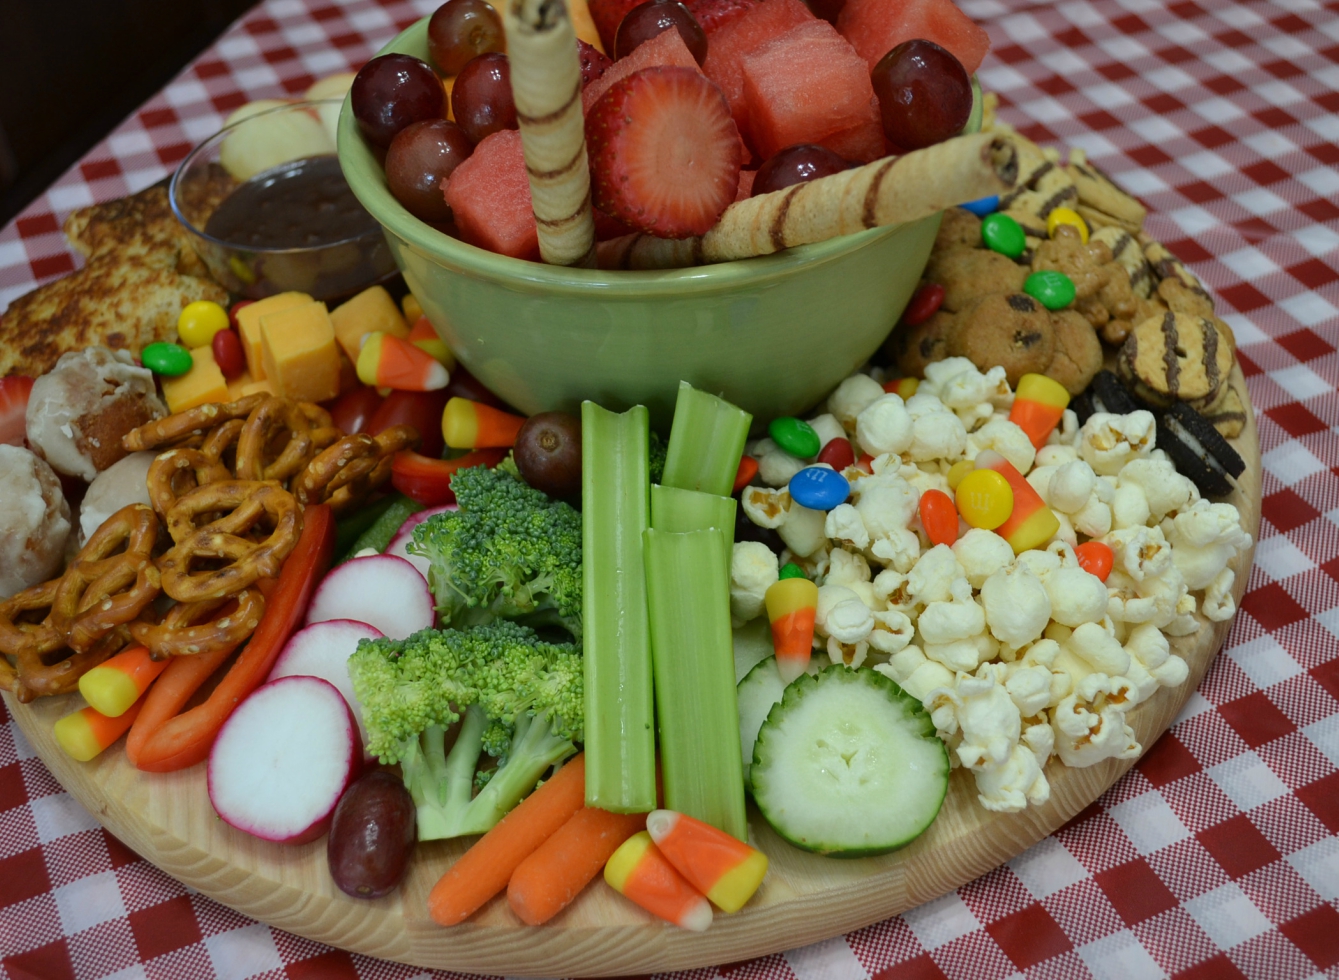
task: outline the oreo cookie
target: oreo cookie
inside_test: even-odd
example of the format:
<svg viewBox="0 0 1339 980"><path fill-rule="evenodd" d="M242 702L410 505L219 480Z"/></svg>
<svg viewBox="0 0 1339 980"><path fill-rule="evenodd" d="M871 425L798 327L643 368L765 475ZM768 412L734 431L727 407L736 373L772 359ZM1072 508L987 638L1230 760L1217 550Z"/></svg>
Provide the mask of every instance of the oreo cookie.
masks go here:
<svg viewBox="0 0 1339 980"><path fill-rule="evenodd" d="M1205 496L1225 496L1233 490L1229 477L1235 478L1245 471L1245 463L1209 421L1185 403L1179 402L1157 417L1157 446L1169 455L1180 473L1191 479Z"/></svg>

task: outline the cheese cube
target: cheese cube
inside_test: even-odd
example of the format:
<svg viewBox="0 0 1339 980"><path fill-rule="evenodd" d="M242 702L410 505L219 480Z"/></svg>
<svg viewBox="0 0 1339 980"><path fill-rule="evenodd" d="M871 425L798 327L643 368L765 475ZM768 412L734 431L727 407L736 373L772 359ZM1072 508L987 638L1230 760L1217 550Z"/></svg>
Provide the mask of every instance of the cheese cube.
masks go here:
<svg viewBox="0 0 1339 980"><path fill-rule="evenodd" d="M312 296L299 292L286 292L271 296L243 307L236 312L236 318L249 372L254 380L262 380L266 377L263 359L260 320L263 316L312 302Z"/></svg>
<svg viewBox="0 0 1339 980"><path fill-rule="evenodd" d="M203 346L190 350L193 363L192 369L177 377L162 379L163 394L169 412L175 414L209 403L225 403L231 400L227 383L214 358L211 346Z"/></svg>
<svg viewBox="0 0 1339 980"><path fill-rule="evenodd" d="M244 371L240 376L230 380L226 380L229 398L229 402L238 400L244 396L244 389L255 382L248 371Z"/></svg>
<svg viewBox="0 0 1339 980"><path fill-rule="evenodd" d="M246 397L258 393L262 393L273 396L276 394L272 381L266 380L261 381L254 381L243 386L241 390L241 397Z"/></svg>
<svg viewBox="0 0 1339 980"><path fill-rule="evenodd" d="M271 381L280 396L319 403L333 398L339 393L340 375L339 349L336 344L333 326L324 303L315 301L262 316L260 321L265 380Z"/></svg>
<svg viewBox="0 0 1339 980"><path fill-rule="evenodd" d="M403 339L409 334L409 328L394 301L382 286L373 286L356 295L330 313L338 341L350 360L356 364L361 348L363 337L370 332L382 331Z"/></svg>

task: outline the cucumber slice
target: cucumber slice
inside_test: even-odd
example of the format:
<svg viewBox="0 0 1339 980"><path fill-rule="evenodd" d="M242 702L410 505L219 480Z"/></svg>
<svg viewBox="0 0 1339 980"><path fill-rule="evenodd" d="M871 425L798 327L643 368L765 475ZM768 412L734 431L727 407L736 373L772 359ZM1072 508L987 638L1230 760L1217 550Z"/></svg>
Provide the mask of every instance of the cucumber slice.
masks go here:
<svg viewBox="0 0 1339 980"><path fill-rule="evenodd" d="M868 668L852 669L839 665L794 680L762 725L755 744L751 772L754 800L777 834L801 849L834 856L855 857L884 853L906 845L932 824L945 798L950 768L947 750L921 704L886 677Z"/></svg>
<svg viewBox="0 0 1339 980"><path fill-rule="evenodd" d="M786 688L775 665L775 656L768 656L753 666L737 685L737 701L740 720L744 778L746 789L750 784L750 771L754 747L758 732L773 706L782 700ZM830 662L826 655L814 654L806 672L812 675L827 667Z"/></svg>

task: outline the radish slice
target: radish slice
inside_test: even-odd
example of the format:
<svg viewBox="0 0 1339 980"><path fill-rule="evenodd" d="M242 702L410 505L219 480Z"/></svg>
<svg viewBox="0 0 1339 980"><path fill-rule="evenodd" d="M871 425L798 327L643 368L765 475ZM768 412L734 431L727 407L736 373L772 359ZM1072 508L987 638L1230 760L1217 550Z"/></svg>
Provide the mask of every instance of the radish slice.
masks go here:
<svg viewBox="0 0 1339 980"><path fill-rule="evenodd" d="M386 550L385 554L401 557L413 564L427 581L431 562L422 556L410 554L407 550L407 546L412 540L414 528L427 519L442 513L458 510L457 505L452 504L419 511L409 516L396 533Z"/></svg>
<svg viewBox="0 0 1339 980"><path fill-rule="evenodd" d="M355 775L361 758L354 717L340 692L326 680L307 676L285 678L262 685L238 706L219 732L209 755L207 781L210 800L219 816L231 826L265 840L289 844L308 843L325 833L338 800Z"/></svg>
<svg viewBox="0 0 1339 980"><path fill-rule="evenodd" d="M433 625L435 620L434 602L424 577L406 559L388 555L378 555L350 560L334 568L318 586L307 613L307 625L334 620L354 620L371 626L390 638L401 639Z"/></svg>
<svg viewBox="0 0 1339 980"><path fill-rule="evenodd" d="M334 686L343 696L354 714L364 745L366 741L366 731L362 720L361 707L354 694L346 663L362 638L382 638L382 632L365 623L350 620L338 619L313 624L294 633L282 650L268 678L268 682L291 676L308 676L321 678Z"/></svg>

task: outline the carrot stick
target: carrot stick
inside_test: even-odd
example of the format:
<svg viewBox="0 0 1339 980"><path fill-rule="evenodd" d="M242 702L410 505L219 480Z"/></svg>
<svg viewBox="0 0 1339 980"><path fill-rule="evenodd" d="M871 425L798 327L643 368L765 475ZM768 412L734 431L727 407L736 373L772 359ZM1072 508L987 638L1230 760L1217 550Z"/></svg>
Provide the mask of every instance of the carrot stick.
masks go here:
<svg viewBox="0 0 1339 980"><path fill-rule="evenodd" d="M593 807L583 807L517 867L511 878L507 891L509 903L518 916L528 925L538 925L550 919L570 903L601 870L610 857L624 841L645 828L646 814L620 814Z"/></svg>
<svg viewBox="0 0 1339 980"><path fill-rule="evenodd" d="M477 841L446 873L431 890L428 902L431 918L441 926L459 924L505 888L517 867L583 807L585 791L584 755L577 755Z"/></svg>
<svg viewBox="0 0 1339 980"><path fill-rule="evenodd" d="M230 648L211 653L173 658L145 697L141 699L142 707L127 738L125 751L130 762L138 767L141 750L153 735L175 716L191 697L232 653Z"/></svg>

